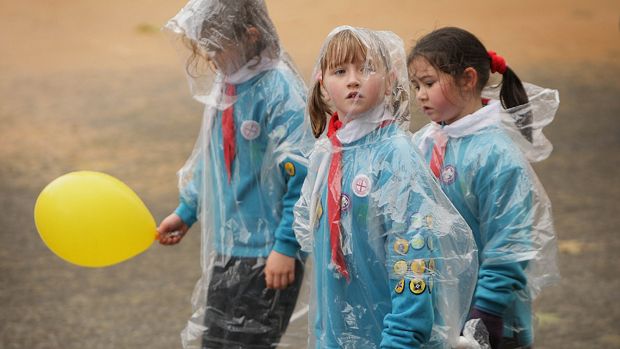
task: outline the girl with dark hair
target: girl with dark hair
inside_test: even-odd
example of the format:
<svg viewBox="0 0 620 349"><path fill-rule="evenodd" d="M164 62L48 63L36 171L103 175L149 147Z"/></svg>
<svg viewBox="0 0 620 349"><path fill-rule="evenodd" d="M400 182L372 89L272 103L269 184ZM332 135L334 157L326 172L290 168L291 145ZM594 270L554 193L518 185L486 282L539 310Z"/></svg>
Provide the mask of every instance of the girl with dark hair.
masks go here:
<svg viewBox="0 0 620 349"><path fill-rule="evenodd" d="M486 49L476 37L463 29L449 27L436 30L421 38L412 49L408 57L409 75L419 106L432 122L415 134L414 140L421 150L444 191L472 229L478 246L480 267L469 318L482 320L489 332L491 348L529 348L533 343L531 303L542 287L558 278L556 262L556 240L551 212L551 203L528 161L540 161L549 155L552 147L541 132L541 128L552 120L557 109L559 101L556 91L522 83L502 57ZM491 73L503 74L498 100L483 98L490 96L485 89Z"/></svg>

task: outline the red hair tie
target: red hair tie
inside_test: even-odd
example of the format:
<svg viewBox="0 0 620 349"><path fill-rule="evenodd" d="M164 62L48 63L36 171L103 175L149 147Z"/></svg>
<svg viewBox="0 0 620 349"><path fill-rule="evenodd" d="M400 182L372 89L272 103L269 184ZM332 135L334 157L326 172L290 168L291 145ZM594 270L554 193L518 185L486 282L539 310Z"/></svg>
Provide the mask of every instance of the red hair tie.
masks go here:
<svg viewBox="0 0 620 349"><path fill-rule="evenodd" d="M488 54L491 60L491 72L494 73L498 72L496 73L504 74L506 70L507 67L506 62L504 58L493 51L488 51Z"/></svg>

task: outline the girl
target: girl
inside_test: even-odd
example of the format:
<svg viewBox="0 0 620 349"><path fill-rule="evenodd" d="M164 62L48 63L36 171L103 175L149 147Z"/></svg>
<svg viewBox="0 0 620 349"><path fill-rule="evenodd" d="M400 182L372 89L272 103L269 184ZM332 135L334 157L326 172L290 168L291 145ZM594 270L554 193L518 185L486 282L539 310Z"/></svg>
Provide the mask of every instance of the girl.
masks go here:
<svg viewBox="0 0 620 349"><path fill-rule="evenodd" d="M411 139L395 124L409 113L405 55L402 42L395 34L345 26L334 29L325 41L315 69L316 82L309 98L308 111L315 137L319 138L311 154L308 174L295 210L295 233L304 250L312 251L314 260L313 324L309 347L326 348L419 348L424 345L442 347L455 342L467 310L476 276L477 262L473 238L464 221L441 192L416 153L410 151Z"/></svg>
<svg viewBox="0 0 620 349"><path fill-rule="evenodd" d="M415 134L414 140L420 148L442 188L473 230L479 252L480 270L469 317L482 320L489 331L492 348L513 348L530 347L533 342L531 323L531 301L544 285L556 278L558 274L555 262L555 240L550 203L528 160L541 160L547 157L551 148L540 129L551 121L559 104L557 91L543 89L530 85L526 89L501 56L487 50L475 36L460 28L442 28L422 37L408 56L409 72L419 105L432 122ZM498 101L482 99L483 87L488 83L490 72L504 74ZM532 98L528 104L528 91Z"/></svg>
<svg viewBox="0 0 620 349"><path fill-rule="evenodd" d="M180 203L174 212L163 220L158 228L160 244L169 245L178 243L197 219L202 221L202 264L203 274L194 294L195 311L182 335L184 347L225 348L237 347L270 348L278 343L289 322L300 288L303 272L302 258L292 228L293 212L306 172L307 161L303 157L303 149L312 140L303 133L305 87L282 52L276 31L261 0L228 1L208 0L193 0L165 25L167 29L181 36L192 51L186 67L194 96L206 105L201 133L190 159L180 171ZM214 74L203 71L206 65L212 66Z"/></svg>

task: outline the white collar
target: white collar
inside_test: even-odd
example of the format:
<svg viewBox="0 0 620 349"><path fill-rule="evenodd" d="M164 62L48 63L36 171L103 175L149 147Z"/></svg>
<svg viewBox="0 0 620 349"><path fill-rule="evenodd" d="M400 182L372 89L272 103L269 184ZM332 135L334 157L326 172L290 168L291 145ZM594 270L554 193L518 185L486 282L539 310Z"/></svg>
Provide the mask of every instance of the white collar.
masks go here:
<svg viewBox="0 0 620 349"><path fill-rule="evenodd" d="M280 59L275 59L269 56L266 49L258 56L256 56L248 61L246 64L230 75L225 77L225 82L236 85L244 82L249 80L264 71L273 69L278 63Z"/></svg>
<svg viewBox="0 0 620 349"><path fill-rule="evenodd" d="M378 106L358 116L345 124L342 128L338 130L336 134L339 140L344 144L350 143L360 139L374 130L383 122L387 120L393 120L394 118L388 111L384 103L380 103Z"/></svg>
<svg viewBox="0 0 620 349"><path fill-rule="evenodd" d="M498 101L490 101L487 105L476 111L463 117L448 125L443 126L435 122L431 122L421 137L422 141L420 147L423 153L427 151L433 141L437 136L440 133L450 138L459 138L476 133L480 130L493 125L500 125L501 121L501 103Z"/></svg>

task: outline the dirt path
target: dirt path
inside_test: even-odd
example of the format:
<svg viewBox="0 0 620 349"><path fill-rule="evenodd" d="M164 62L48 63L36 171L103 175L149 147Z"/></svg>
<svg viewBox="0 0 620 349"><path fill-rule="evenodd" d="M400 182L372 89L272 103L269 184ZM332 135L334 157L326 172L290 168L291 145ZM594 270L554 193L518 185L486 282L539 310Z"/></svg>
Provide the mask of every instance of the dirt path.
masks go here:
<svg viewBox="0 0 620 349"><path fill-rule="evenodd" d="M124 1L32 0L0 2L0 41L4 50L0 60L0 208L2 212L0 235L4 243L0 247L0 348L180 348L179 333L190 313L190 295L199 273L199 238L195 232L176 248L155 247L130 261L105 269L85 269L71 266L50 253L37 235L32 217L33 204L41 188L58 175L82 168L112 173L134 188L159 221L176 204L176 170L183 164L196 136L202 108L190 99L180 63L172 46L158 28L185 3L181 1ZM307 78L324 36L336 25L349 24L396 31L409 46L417 36L444 25L462 26L478 34L488 47L500 52L525 80L559 89L562 102L557 118L546 133L556 147L550 159L535 166L554 204L554 213L561 244L560 265L563 276L561 283L545 291L536 306L540 321L536 331L538 348L620 348L620 307L617 302L620 241L615 234L620 222L616 204L620 199L620 126L620 86L617 79L620 68L620 4L616 1L577 2L524 0L508 6L485 0L472 5L462 2L380 1L322 1L296 0L267 2L285 46Z"/></svg>

